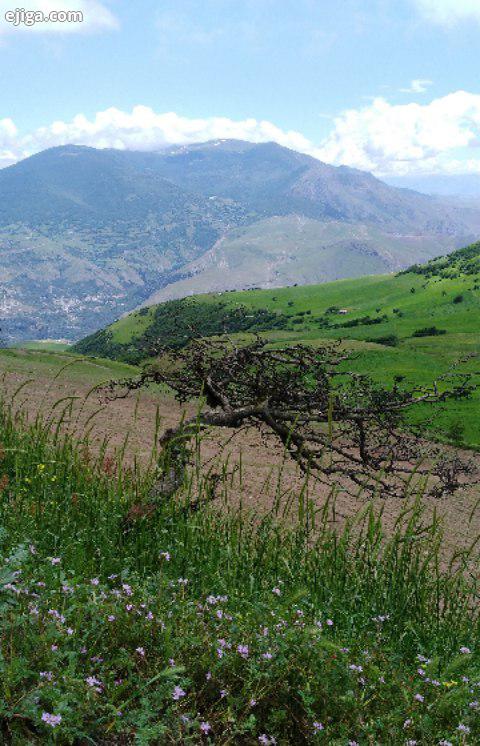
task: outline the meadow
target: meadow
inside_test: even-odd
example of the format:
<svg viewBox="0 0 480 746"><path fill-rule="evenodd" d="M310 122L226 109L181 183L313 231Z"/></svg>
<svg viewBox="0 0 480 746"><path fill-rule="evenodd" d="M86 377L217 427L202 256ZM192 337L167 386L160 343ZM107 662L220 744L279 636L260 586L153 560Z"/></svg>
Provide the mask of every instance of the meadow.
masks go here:
<svg viewBox="0 0 480 746"><path fill-rule="evenodd" d="M0 721L4 742L15 744L311 743L340 744L474 744L480 737L478 714L480 682L478 581L471 569L476 558L475 547L455 553L447 565L441 558L442 525L434 516L426 517L420 495L403 504L394 528L386 535L381 514L369 503L339 531L331 523L335 507L335 493L319 507L302 490L286 503L280 491L269 512L260 517L250 507L233 500L227 467L218 486L218 502L211 503L211 476L192 467L176 500L159 502L152 513L136 515L135 507L151 501L152 487L165 464L154 448L149 466L127 463L121 447L113 458L105 449L90 449L87 436L73 438L48 426L41 416L29 421L10 401L3 401L0 410L0 574Z"/></svg>

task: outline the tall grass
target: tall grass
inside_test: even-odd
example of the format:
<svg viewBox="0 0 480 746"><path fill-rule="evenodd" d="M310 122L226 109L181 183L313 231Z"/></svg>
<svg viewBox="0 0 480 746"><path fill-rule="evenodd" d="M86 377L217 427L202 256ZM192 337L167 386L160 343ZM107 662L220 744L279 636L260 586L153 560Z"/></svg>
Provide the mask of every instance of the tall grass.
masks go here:
<svg viewBox="0 0 480 746"><path fill-rule="evenodd" d="M260 517L232 497L227 467L216 485L218 499L212 502L212 475L193 469L177 499L159 503L142 518L132 507L149 504L159 464L154 451L149 469L125 461L129 441L111 458L107 441L94 453L87 438L73 438L39 417L32 423L4 402L0 410L0 557L1 654L0 717L6 743L275 743L476 743L480 738L476 697L480 691L478 584L471 570L475 550L458 554L447 568L442 558L442 529L435 517L427 521L419 497L407 502L392 531L386 536L382 514L369 504L340 530L331 523L335 494L318 508L303 491L290 509L298 519L285 521L285 506L279 496L269 513ZM67 416L71 401L58 403L57 422Z"/></svg>

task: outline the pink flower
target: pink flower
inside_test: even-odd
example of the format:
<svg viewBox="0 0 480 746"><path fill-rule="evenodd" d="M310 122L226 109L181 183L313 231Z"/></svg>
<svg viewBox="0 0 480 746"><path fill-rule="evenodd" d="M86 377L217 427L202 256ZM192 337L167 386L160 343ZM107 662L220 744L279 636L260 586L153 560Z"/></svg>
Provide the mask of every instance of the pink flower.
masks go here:
<svg viewBox="0 0 480 746"><path fill-rule="evenodd" d="M281 592L280 588L276 587L272 589L272 593L278 596L282 595L281 594Z"/></svg>

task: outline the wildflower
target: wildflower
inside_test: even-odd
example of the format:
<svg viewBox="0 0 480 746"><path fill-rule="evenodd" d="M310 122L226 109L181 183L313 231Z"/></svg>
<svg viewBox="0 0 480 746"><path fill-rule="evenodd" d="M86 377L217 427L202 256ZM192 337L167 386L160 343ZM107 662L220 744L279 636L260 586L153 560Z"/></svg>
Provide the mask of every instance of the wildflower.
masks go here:
<svg viewBox="0 0 480 746"><path fill-rule="evenodd" d="M122 584L122 589L127 596L131 596L133 592L131 586L127 584Z"/></svg>
<svg viewBox="0 0 480 746"><path fill-rule="evenodd" d="M272 653L268 652L262 654L262 658L266 660L271 660L273 657Z"/></svg>
<svg viewBox="0 0 480 746"><path fill-rule="evenodd" d="M146 617L145 617L148 621L152 621L154 617L153 613L150 610L146 615Z"/></svg>
<svg viewBox="0 0 480 746"><path fill-rule="evenodd" d="M453 746L453 744L449 741L445 740L441 740L443 741L440 741L438 746Z"/></svg>
<svg viewBox="0 0 480 746"><path fill-rule="evenodd" d="M327 626L329 626L330 627L334 625L334 624L333 620L329 619L327 619L326 622Z"/></svg>
<svg viewBox="0 0 480 746"><path fill-rule="evenodd" d="M51 558L51 565L53 566L57 565L61 563L61 558L59 557L55 557Z"/></svg>
<svg viewBox="0 0 480 746"><path fill-rule="evenodd" d="M276 587L272 589L272 593L278 596L282 595L281 594L281 592L280 588Z"/></svg>
<svg viewBox="0 0 480 746"><path fill-rule="evenodd" d="M470 728L462 723L460 723L457 728L457 731L467 734L471 733L470 732Z"/></svg>
<svg viewBox="0 0 480 746"><path fill-rule="evenodd" d="M32 544L30 544L29 549L31 555L36 555L37 553L36 547Z"/></svg>
<svg viewBox="0 0 480 746"><path fill-rule="evenodd" d="M417 746L417 741L415 740L407 740L406 742L406 746Z"/></svg>
<svg viewBox="0 0 480 746"><path fill-rule="evenodd" d="M177 582L178 582L179 586L180 585L186 586L188 583L188 579L184 578L179 578Z"/></svg>
<svg viewBox="0 0 480 746"><path fill-rule="evenodd" d="M209 681L211 680L212 676L211 672L209 670L206 674L206 680Z"/></svg>
<svg viewBox="0 0 480 746"><path fill-rule="evenodd" d="M249 654L249 647L246 645L238 645L237 648L237 652L244 658L248 658Z"/></svg>
<svg viewBox="0 0 480 746"><path fill-rule="evenodd" d="M51 647L52 652L54 652L58 651L58 645L52 644Z"/></svg>
<svg viewBox="0 0 480 746"><path fill-rule="evenodd" d="M200 729L203 734L207 734L211 731L211 727L209 723L207 722L201 722L200 725Z"/></svg>
<svg viewBox="0 0 480 746"><path fill-rule="evenodd" d="M460 653L463 654L471 654L472 651L467 647L463 646L461 647L460 648Z"/></svg>
<svg viewBox="0 0 480 746"><path fill-rule="evenodd" d="M145 649L142 647L138 647L137 646L136 651L141 657L145 657Z"/></svg>
<svg viewBox="0 0 480 746"><path fill-rule="evenodd" d="M479 703L478 701L474 701L470 703L469 704L469 708L475 710L479 708Z"/></svg>
<svg viewBox="0 0 480 746"><path fill-rule="evenodd" d="M116 574L112 574L108 576L108 578L109 580L113 580L117 578L119 576Z"/></svg>
<svg viewBox="0 0 480 746"><path fill-rule="evenodd" d="M176 685L173 691L172 698L173 700L177 701L186 696L186 693L180 686Z"/></svg>
<svg viewBox="0 0 480 746"><path fill-rule="evenodd" d="M418 667L417 672L420 676L424 677L426 674L425 670L421 668L419 668Z"/></svg>
<svg viewBox="0 0 480 746"><path fill-rule="evenodd" d="M168 551L166 552L161 552L159 556L166 560L167 562L170 561L171 557L170 553Z"/></svg>
<svg viewBox="0 0 480 746"><path fill-rule="evenodd" d="M413 722L414 721L410 718L409 718L404 721L403 728L404 729L408 728Z"/></svg>
<svg viewBox="0 0 480 746"><path fill-rule="evenodd" d="M100 582L98 578L92 578L90 582L92 586L98 586Z"/></svg>
<svg viewBox="0 0 480 746"><path fill-rule="evenodd" d="M259 743L263 745L264 746L268 746L276 744L276 740L272 737L268 737L266 734L262 734L258 739Z"/></svg>
<svg viewBox="0 0 480 746"><path fill-rule="evenodd" d="M252 707L256 706L257 702L257 700L253 698L249 700L249 706Z"/></svg>
<svg viewBox="0 0 480 746"><path fill-rule="evenodd" d="M220 697L223 698L228 695L228 691L224 689L223 689L218 693L220 693Z"/></svg>
<svg viewBox="0 0 480 746"><path fill-rule="evenodd" d="M415 693L414 699L419 702L424 702L424 696L418 693L416 695Z"/></svg>
<svg viewBox="0 0 480 746"><path fill-rule="evenodd" d="M41 679L45 679L49 681L52 681L53 679L53 673L49 671L41 671L39 675Z"/></svg>
<svg viewBox="0 0 480 746"><path fill-rule="evenodd" d="M73 629L69 627L66 631L67 635L71 636L72 635L74 634L74 630Z"/></svg>
<svg viewBox="0 0 480 746"><path fill-rule="evenodd" d="M317 733L324 730L324 726L321 722L315 721L313 722L313 726L315 733Z"/></svg>
<svg viewBox="0 0 480 746"><path fill-rule="evenodd" d="M44 712L43 712L41 720L53 728L60 724L62 720L62 716L60 715L55 715L50 713Z"/></svg>
<svg viewBox="0 0 480 746"><path fill-rule="evenodd" d="M175 660L172 658L170 658L169 661L169 665L172 667L176 666L175 665Z"/></svg>
<svg viewBox="0 0 480 746"><path fill-rule="evenodd" d="M108 615L107 620L110 622L112 622L116 620L116 619L115 615Z"/></svg>
<svg viewBox="0 0 480 746"><path fill-rule="evenodd" d="M99 694L102 690L102 682L97 679L97 678L93 676L90 676L85 679L85 681L89 687L94 688Z"/></svg>

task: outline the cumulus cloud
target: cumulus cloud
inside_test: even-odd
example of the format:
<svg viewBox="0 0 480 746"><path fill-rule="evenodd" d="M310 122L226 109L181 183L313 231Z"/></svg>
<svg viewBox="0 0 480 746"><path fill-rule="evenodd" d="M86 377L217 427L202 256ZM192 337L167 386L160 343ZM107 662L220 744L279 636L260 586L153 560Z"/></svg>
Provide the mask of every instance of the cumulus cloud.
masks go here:
<svg viewBox="0 0 480 746"><path fill-rule="evenodd" d="M69 122L56 121L29 134L21 135L11 128L12 120L3 120L11 124L3 128L0 121L0 161L11 162L49 147L73 143L100 148L113 148L150 151L160 149L173 144L187 144L215 139L231 138L257 142L275 141L282 145L304 152L314 151L314 146L301 134L294 131L285 131L268 121L251 118L237 121L222 117L217 117L198 119L183 117L173 112L157 113L147 106L136 106L130 113L114 108L99 112L92 120L80 113Z"/></svg>
<svg viewBox="0 0 480 746"><path fill-rule="evenodd" d="M333 120L332 130L322 143L316 145L298 131L281 129L272 122L254 119L234 120L225 117L191 118L181 116L174 112L158 113L146 106L136 106L129 113L112 107L90 118L80 113L70 121L57 121L29 133L20 133L11 118L0 120L0 166L5 166L34 153L53 146L75 144L94 147L150 151L159 150L168 146L231 138L260 143L271 141L336 165L344 164L383 175L396 175L426 173L453 173L480 172L480 95L459 91L423 104L392 104L384 98L377 98L364 107L347 110Z"/></svg>
<svg viewBox="0 0 480 746"><path fill-rule="evenodd" d="M425 19L435 23L447 26L456 23L467 20L474 20L480 22L480 4L479 0L412 0L418 11Z"/></svg>
<svg viewBox="0 0 480 746"><path fill-rule="evenodd" d="M425 93L428 89L433 83L433 81L426 79L413 79L409 87L399 89L401 93L418 94Z"/></svg>
<svg viewBox="0 0 480 746"><path fill-rule="evenodd" d="M14 3L10 0L0 0L0 36L14 33L45 34L65 34L86 33L119 28L119 23L116 17L105 5L97 0L30 0L23 5ZM6 21L5 14L9 12L15 12L16 8L23 8L36 13L40 13L49 18L51 12L81 12L84 19L80 22L52 22L36 22L31 25L26 25L23 21L14 23Z"/></svg>
<svg viewBox="0 0 480 746"><path fill-rule="evenodd" d="M378 98L363 108L347 110L334 120L334 130L315 154L323 160L337 164L341 163L382 174L432 173L457 171L462 172L464 162L469 170L480 171L480 158L474 157L480 143L480 95L458 91L422 105L415 103L399 105L392 104L383 98ZM465 157L465 153L470 153L470 157Z"/></svg>

